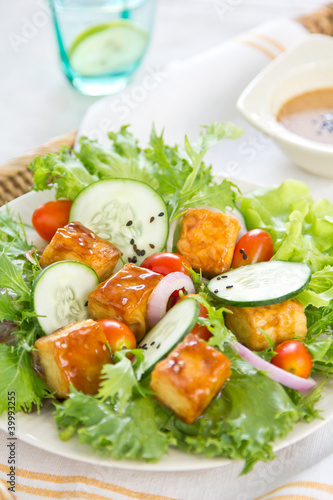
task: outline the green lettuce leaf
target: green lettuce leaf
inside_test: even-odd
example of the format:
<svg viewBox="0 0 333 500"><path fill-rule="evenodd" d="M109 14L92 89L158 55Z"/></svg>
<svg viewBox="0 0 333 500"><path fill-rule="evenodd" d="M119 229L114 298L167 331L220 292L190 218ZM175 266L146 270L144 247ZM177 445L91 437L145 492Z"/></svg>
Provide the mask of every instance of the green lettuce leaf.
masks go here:
<svg viewBox="0 0 333 500"><path fill-rule="evenodd" d="M245 461L242 473L246 473L250 471L258 460L267 461L274 458L272 444L274 440L284 438L290 431L295 423L301 419L310 420L316 416L313 407L319 396L293 401L282 386L262 373L258 372L243 360L233 361L233 371L232 376L223 389L222 396L214 400L209 406L200 419L189 425L181 422L173 415L167 423L167 427L175 439L179 448L189 453L204 453L207 457L224 456L235 459L241 459Z"/></svg>
<svg viewBox="0 0 333 500"><path fill-rule="evenodd" d="M0 384L0 414L8 409L8 393L15 392L15 411L30 411L35 404L39 410L43 398L50 396L50 391L43 380L37 375L32 366L31 353L25 350L0 344L0 367L1 371Z"/></svg>
<svg viewBox="0 0 333 500"><path fill-rule="evenodd" d="M267 230L273 238L276 252L273 259L308 263L313 271L317 271L328 265L333 265L333 203L324 199L314 202L309 193L309 188L303 183L299 181L287 180L278 187L259 190L242 198L240 204L248 228L261 228Z"/></svg>
<svg viewBox="0 0 333 500"><path fill-rule="evenodd" d="M99 180L98 176L91 174L80 161L71 155L69 148L64 146L61 150L59 154L48 154L44 157L36 157L29 167L34 171L32 190L33 189L37 191L41 190L56 189L56 198L66 198L72 200L84 187L93 182Z"/></svg>
<svg viewBox="0 0 333 500"><path fill-rule="evenodd" d="M138 145L136 140L128 130L128 126L124 126L117 132L109 133L110 146L103 146L86 138L81 138L79 151L75 151L71 154L67 147L63 147L58 155L49 154L42 158L37 157L30 166L34 173L34 190L41 190L55 188L57 198L73 199L85 186L100 179L119 178L129 178L145 182L157 190L165 201L171 218L177 216L178 212L187 208L206 204L224 210L226 206L234 206L234 194L229 183L225 181L219 185L212 183L211 166L204 165L203 158L209 148L224 138L237 138L243 131L230 123L216 123L208 127L204 127L197 142L191 145L186 136L185 145L186 157L180 153L177 145L172 147L165 144L162 133L159 137L152 127L149 147L143 150Z"/></svg>
<svg viewBox="0 0 333 500"><path fill-rule="evenodd" d="M55 418L62 438L67 439L76 431L81 443L88 444L105 455L118 459L128 458L145 460L150 462L159 460L167 451L168 443L168 438L160 429L161 425L164 420L159 417L161 413L158 407L158 403L151 397L135 399L126 404L121 414L117 410L108 400L102 402L98 399L81 393L73 389L69 399L62 404L57 404Z"/></svg>
<svg viewBox="0 0 333 500"><path fill-rule="evenodd" d="M142 395L146 394L141 388L136 377L135 366L139 369L139 365L143 362L144 356L141 350L137 349L129 351L121 351L114 354L114 364L108 364L104 365L101 375L101 382L97 397L104 401L109 398L114 403L116 395L119 402L119 412L121 413L123 409L135 390ZM129 352L135 356L136 356L136 362L134 366L129 358L125 355Z"/></svg>

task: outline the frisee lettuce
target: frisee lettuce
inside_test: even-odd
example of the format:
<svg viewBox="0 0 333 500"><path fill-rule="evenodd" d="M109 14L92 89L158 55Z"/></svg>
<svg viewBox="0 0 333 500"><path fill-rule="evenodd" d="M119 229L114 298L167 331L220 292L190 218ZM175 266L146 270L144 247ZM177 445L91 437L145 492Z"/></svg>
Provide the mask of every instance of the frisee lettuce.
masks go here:
<svg viewBox="0 0 333 500"><path fill-rule="evenodd" d="M204 127L197 142L191 145L185 136L185 148L188 158L180 154L178 146L170 147L164 143L163 133L158 137L153 126L148 149L141 149L126 126L122 126L119 132L109 134L110 144L108 148L86 138L80 139L80 150L71 154L65 146L58 155L49 154L42 158L35 158L31 165L34 175L34 190L56 189L56 198L65 198L72 199L87 185L97 180L111 178L128 178L143 181L154 187L166 202L170 218L175 217L179 211L185 208L208 204L224 210L226 206L234 206L235 195L229 182L224 180L220 185L212 183L211 167L204 164L203 159L209 148L224 138L237 138L243 131L231 123L214 123L208 127Z"/></svg>
<svg viewBox="0 0 333 500"><path fill-rule="evenodd" d="M168 409L160 405L146 389L149 384L149 377L141 382L134 382L133 375L123 363L124 357L115 366L114 370L104 370L104 390L95 397L84 395L73 388L68 400L62 403L56 403L55 417L62 439L67 440L76 432L82 443L90 444L93 448L108 456L119 459L129 458L150 461L157 461L167 452L169 446L176 446L187 453L204 454L209 457L223 456L245 461L243 473L249 472L258 460L266 461L273 458L272 441L285 437L296 422L302 419L310 421L318 415L313 406L319 397L319 390L304 398L294 391L288 392L278 383L256 370L232 351L227 349L227 353L232 360L232 376L227 382L222 393L212 402L200 418L192 424L185 424ZM132 394L120 405L123 393L118 380L119 374L122 381ZM136 385L140 387L139 391L133 390ZM114 398L118 388L119 398Z"/></svg>

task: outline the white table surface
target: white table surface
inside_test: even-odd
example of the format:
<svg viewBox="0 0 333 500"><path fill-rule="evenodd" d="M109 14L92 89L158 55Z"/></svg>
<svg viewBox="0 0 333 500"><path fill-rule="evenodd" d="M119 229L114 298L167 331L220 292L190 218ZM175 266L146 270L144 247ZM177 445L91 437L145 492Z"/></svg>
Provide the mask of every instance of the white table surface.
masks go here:
<svg viewBox="0 0 333 500"><path fill-rule="evenodd" d="M78 94L70 85L61 72L51 18L48 16L44 26L37 29L35 34L15 51L8 36L12 33L20 35L24 23L33 21L35 14L46 10L43 0L0 0L0 56L1 64L0 93L1 97L0 154L0 164L13 157L55 136L77 127L86 109L97 99ZM325 2L315 0L159 0L154 36L142 69L164 65L176 59L181 60L198 53L277 16L296 17L304 12L314 10ZM283 455L279 453L276 460L269 465L257 464L250 483L244 478L238 478L240 490L237 500L253 498L275 478L282 484L290 479ZM317 463L332 452L332 446L327 437L327 432L321 430L302 441L300 445L291 447L289 452L294 464L292 470L293 475ZM54 455L43 452L44 459L51 467L55 459ZM333 422L327 426L328 434L332 435ZM237 474L230 478L230 471L228 481L235 481ZM323 185L328 182L322 179ZM221 9L226 13L221 15Z"/></svg>

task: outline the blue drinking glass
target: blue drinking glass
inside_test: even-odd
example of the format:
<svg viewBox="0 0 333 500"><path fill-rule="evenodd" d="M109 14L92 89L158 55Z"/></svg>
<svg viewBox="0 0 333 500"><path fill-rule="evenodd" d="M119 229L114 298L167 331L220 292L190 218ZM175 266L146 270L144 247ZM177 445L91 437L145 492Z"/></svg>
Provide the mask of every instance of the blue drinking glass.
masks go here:
<svg viewBox="0 0 333 500"><path fill-rule="evenodd" d="M126 87L131 77L141 63L148 46L153 24L155 5L155 0L50 0L50 4L54 22L63 70L72 85L83 94L92 95L104 95L114 93Z"/></svg>

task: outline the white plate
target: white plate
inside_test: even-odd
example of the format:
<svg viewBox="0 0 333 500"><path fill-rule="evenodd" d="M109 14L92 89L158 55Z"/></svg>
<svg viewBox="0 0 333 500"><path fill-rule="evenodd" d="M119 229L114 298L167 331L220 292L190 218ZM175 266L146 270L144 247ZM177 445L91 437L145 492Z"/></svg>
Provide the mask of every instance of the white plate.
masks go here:
<svg viewBox="0 0 333 500"><path fill-rule="evenodd" d="M94 453L89 446L80 444L76 437L66 442L60 441L55 423L52 414L52 406L42 410L40 414L18 414L16 418L18 438L45 451L52 452L65 457L93 464L101 465L124 469L151 471L180 471L205 469L223 466L230 464L232 460L221 458L209 459L202 455L189 455L171 448L169 454L163 457L159 462L154 464L127 460L119 461L102 457ZM308 436L333 418L333 380L329 380L321 400L317 406L322 410L323 420L318 419L310 424L302 423L297 424L287 438L276 443L274 447L275 452ZM9 207L12 213L20 214L23 222L30 224L33 211L41 204L54 198L51 191L46 192L34 192L24 195L9 203ZM238 180L235 182L245 194L259 186ZM0 419L0 429L7 432L7 416L3 415ZM27 235L32 238L37 246L44 242L32 231ZM4 206L0 210L4 210Z"/></svg>

